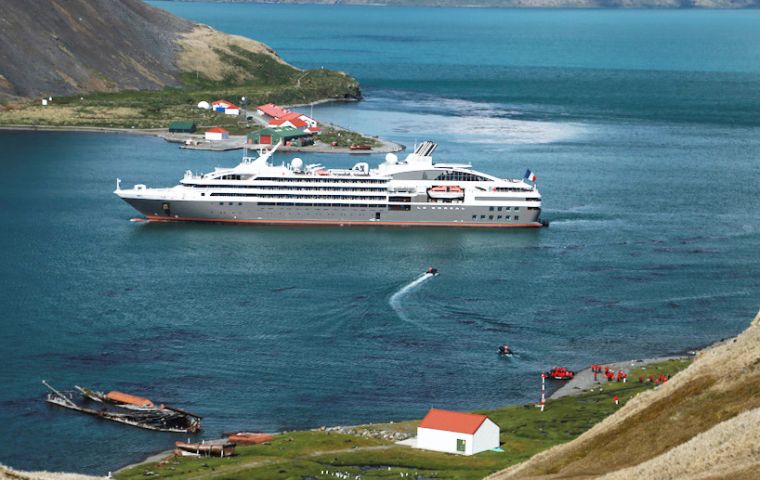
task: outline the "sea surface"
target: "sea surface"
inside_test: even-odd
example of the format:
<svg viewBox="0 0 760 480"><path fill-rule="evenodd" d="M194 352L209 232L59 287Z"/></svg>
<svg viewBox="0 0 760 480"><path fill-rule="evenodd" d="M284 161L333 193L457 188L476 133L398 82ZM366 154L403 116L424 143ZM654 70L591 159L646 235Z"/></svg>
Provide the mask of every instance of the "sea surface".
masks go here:
<svg viewBox="0 0 760 480"><path fill-rule="evenodd" d="M270 431L421 417L431 406L470 410L538 400L540 371L557 364L580 369L588 364L682 352L741 332L756 312L760 301L760 11L587 11L393 8L151 2L157 6L231 33L262 39L298 67L343 69L359 79L367 99L359 103L316 106L313 116L409 145L429 138L439 143L438 161L471 161L477 169L506 177L520 177L527 167L537 173L549 229L496 231L395 228L300 228L130 223L136 212L112 194L117 176L127 183L174 186L185 170L203 171L236 164L240 154L182 151L158 138L124 135L48 133L0 133L0 298L2 367L0 377L0 462L19 468L103 473L172 446L182 435L149 432L113 424L45 405L42 378L63 389L78 385L127 391L203 414L206 439L234 429ZM304 155L306 161L338 166L382 161L382 157ZM519 353L510 360L499 358L495 348L506 341ZM429 264L441 269L438 278L419 278Z"/></svg>

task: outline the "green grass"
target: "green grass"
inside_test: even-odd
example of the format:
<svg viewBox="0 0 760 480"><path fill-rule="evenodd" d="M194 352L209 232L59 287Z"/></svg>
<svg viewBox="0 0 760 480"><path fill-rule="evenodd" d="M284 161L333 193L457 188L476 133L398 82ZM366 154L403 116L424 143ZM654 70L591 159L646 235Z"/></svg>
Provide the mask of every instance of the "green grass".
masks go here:
<svg viewBox="0 0 760 480"><path fill-rule="evenodd" d="M234 56L241 65L256 67L260 77L239 84L233 80L211 81L187 72L182 75L183 88L166 88L155 91L142 91L128 90L116 92L98 92L82 96L56 97L51 105L43 108L37 100L0 110L0 125L79 126L111 127L116 128L166 128L172 120L192 120L202 126L218 125L230 129L247 130L245 121L235 117L195 108L198 102L225 99L237 104L246 96L251 107L264 103L299 104L328 99L347 99L359 96L358 85L354 79L342 73L326 70L312 70L303 72L277 62L270 57L243 51L247 57Z"/></svg>
<svg viewBox="0 0 760 480"><path fill-rule="evenodd" d="M349 147L352 145L368 145L372 147L378 147L382 144L375 139L370 137L367 137L355 132L344 130L340 130L330 127L326 127L320 132L319 139L323 143L331 145L334 141L337 147Z"/></svg>
<svg viewBox="0 0 760 480"><path fill-rule="evenodd" d="M622 405L636 395L653 387L649 382L638 383L639 375L672 375L688 366L691 360L671 360L630 370L628 383L604 382L595 387L593 391L574 396L548 401L544 413L533 405L515 405L483 412L500 426L503 452L485 452L469 457L424 451L398 446L388 441L321 431L295 432L280 435L269 445L238 447L238 456L225 459L202 459L182 458L173 460L163 465L152 464L135 467L117 475L117 479L174 478L179 479L234 478L278 480L313 478L319 479L336 478L319 473L325 470L360 475L364 479L383 479L400 478L401 472L437 479L478 479L526 459L552 446L572 440L620 407L614 404L613 396L618 395ZM418 420L362 426L359 430L391 430L414 433Z"/></svg>

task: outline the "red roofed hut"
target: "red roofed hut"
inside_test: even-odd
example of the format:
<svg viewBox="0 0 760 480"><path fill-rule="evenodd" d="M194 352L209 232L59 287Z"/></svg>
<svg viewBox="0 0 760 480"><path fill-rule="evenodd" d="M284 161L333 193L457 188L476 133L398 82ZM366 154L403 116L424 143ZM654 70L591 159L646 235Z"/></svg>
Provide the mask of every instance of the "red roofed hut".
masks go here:
<svg viewBox="0 0 760 480"><path fill-rule="evenodd" d="M416 448L466 455L472 455L484 451L498 448L500 444L499 436L500 428L485 415L457 412L432 408L418 426Z"/></svg>
<svg viewBox="0 0 760 480"><path fill-rule="evenodd" d="M289 111L281 107L271 103L263 105L259 106L258 105L257 110L258 114L262 116L266 115L267 117L274 118L279 118L288 115Z"/></svg>
<svg viewBox="0 0 760 480"><path fill-rule="evenodd" d="M205 133L205 140L224 140L229 138L229 132L223 128L217 127L208 129Z"/></svg>

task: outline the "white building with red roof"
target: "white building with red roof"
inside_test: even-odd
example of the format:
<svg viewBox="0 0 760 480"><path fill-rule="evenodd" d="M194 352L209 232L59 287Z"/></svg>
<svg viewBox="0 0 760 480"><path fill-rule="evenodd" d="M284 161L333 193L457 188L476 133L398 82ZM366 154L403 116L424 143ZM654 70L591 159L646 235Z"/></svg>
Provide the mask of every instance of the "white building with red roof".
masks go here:
<svg viewBox="0 0 760 480"><path fill-rule="evenodd" d="M288 113L280 118L287 120L299 120L305 123L309 127L317 127L318 125L317 121L306 115L299 112L292 111Z"/></svg>
<svg viewBox="0 0 760 480"><path fill-rule="evenodd" d="M229 138L229 132L223 128L217 127L208 129L205 133L205 139L213 141L220 140L224 140Z"/></svg>
<svg viewBox="0 0 760 480"><path fill-rule="evenodd" d="M228 101L224 100L218 100L211 103L211 110L218 112L222 112L229 115L239 115L241 111L240 107Z"/></svg>
<svg viewBox="0 0 760 480"><path fill-rule="evenodd" d="M266 116L274 119L283 117L289 113L291 113L288 110L281 107L272 103L268 104L257 106L257 113L261 116Z"/></svg>
<svg viewBox="0 0 760 480"><path fill-rule="evenodd" d="M307 123L299 118L292 118L292 117L288 119L282 118L273 119L268 122L268 125L274 127L283 127L304 128L308 127Z"/></svg>
<svg viewBox="0 0 760 480"><path fill-rule="evenodd" d="M432 408L419 425L417 431L416 448L465 455L472 455L484 451L498 448L500 444L500 428L485 415L457 412Z"/></svg>

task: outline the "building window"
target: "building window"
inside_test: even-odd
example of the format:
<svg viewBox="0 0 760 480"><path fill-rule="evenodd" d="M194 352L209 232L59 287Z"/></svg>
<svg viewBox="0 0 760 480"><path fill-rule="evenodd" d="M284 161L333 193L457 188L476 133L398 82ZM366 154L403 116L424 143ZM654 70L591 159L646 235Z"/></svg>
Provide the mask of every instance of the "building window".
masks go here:
<svg viewBox="0 0 760 480"><path fill-rule="evenodd" d="M493 215L489 215L489 220L493 220L494 218L494 216Z"/></svg>
<svg viewBox="0 0 760 480"><path fill-rule="evenodd" d="M466 440L462 439L457 439L457 444L456 448L458 452L465 452L466 450Z"/></svg>
<svg viewBox="0 0 760 480"><path fill-rule="evenodd" d="M515 216L514 219L515 220L519 220L519 216Z"/></svg>
<svg viewBox="0 0 760 480"><path fill-rule="evenodd" d="M498 211L502 211L502 207L498 207Z"/></svg>
<svg viewBox="0 0 760 480"><path fill-rule="evenodd" d="M480 217L481 219L485 219L486 216L485 215L481 215Z"/></svg>
<svg viewBox="0 0 760 480"><path fill-rule="evenodd" d="M497 218L498 219L502 219L502 215L498 215Z"/></svg>
<svg viewBox="0 0 760 480"><path fill-rule="evenodd" d="M476 220L477 219L477 215L472 215L472 220Z"/></svg>
<svg viewBox="0 0 760 480"><path fill-rule="evenodd" d="M490 206L489 209L489 211L494 211L494 207L492 206Z"/></svg>

